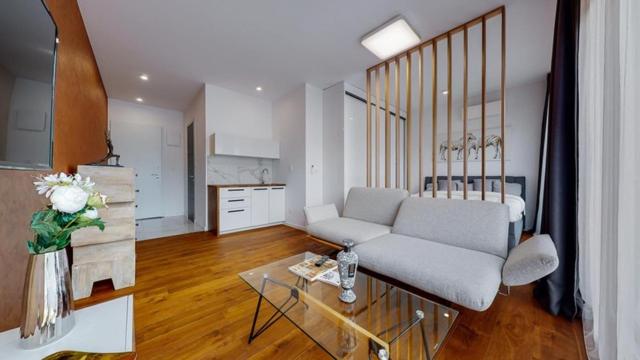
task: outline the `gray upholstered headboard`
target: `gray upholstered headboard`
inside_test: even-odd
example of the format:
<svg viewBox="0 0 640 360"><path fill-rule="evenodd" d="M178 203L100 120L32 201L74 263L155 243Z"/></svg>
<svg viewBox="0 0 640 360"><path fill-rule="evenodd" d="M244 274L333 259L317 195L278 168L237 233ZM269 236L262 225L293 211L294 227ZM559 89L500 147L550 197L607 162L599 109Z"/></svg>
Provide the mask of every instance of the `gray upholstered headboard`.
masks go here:
<svg viewBox="0 0 640 360"><path fill-rule="evenodd" d="M526 178L523 176L505 176L506 183L517 183L521 185L522 191L521 197L526 203ZM474 179L481 179L481 176L467 176L467 180L472 183ZM432 177L425 177L425 191L427 186L427 185L432 183ZM501 176L486 176L486 179L491 180L499 180ZM464 176L452 176L452 180L457 180L462 181ZM438 176L438 180L447 180L447 176Z"/></svg>

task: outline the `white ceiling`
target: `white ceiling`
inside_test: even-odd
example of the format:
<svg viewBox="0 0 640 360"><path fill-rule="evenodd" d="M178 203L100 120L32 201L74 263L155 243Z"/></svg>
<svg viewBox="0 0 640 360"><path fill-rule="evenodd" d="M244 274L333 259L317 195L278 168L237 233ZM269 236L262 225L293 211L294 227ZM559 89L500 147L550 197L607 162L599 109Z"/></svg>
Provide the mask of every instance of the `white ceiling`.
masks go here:
<svg viewBox="0 0 640 360"><path fill-rule="evenodd" d="M203 83L211 83L242 93L274 100L305 82L324 88L345 79L358 86L362 86L364 69L380 61L360 45L360 37L396 15L403 15L424 40L505 3L497 0L354 0L348 1L330 0L316 1L282 0L254 1L246 0L224 1L192 0L175 1L167 0L78 0L81 11L107 92L110 97L131 101L138 97L144 98L146 104L184 111ZM507 78L509 86L541 79L549 70L555 8L555 0L507 0L507 37L508 59ZM140 73L148 74L151 81L143 82L137 78ZM254 90L258 85L265 89L261 94Z"/></svg>

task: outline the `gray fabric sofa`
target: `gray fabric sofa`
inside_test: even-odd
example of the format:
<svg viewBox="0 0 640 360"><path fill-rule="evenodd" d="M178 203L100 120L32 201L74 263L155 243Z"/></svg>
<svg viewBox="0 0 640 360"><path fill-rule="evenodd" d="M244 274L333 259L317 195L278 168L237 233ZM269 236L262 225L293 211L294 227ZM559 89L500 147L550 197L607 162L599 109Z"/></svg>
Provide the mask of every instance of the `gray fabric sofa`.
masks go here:
<svg viewBox="0 0 640 360"><path fill-rule="evenodd" d="M339 217L333 205L305 209L308 221L307 232L314 237L340 245L347 239L355 240L356 244L354 250L359 256L360 266L473 310L482 311L491 306L501 284L512 286L530 283L554 271L559 262L552 239L546 235L536 236L509 250L508 243L509 219L507 205L482 201L421 198L409 198L407 191L392 189L352 188L347 198L343 217Z"/></svg>
<svg viewBox="0 0 640 360"><path fill-rule="evenodd" d="M342 247L344 239L349 239L358 244L379 236L390 233L400 205L409 195L406 190L396 189L366 188L353 188L349 192L342 216L339 218L334 205L323 206L305 209L307 220L307 232L311 235Z"/></svg>

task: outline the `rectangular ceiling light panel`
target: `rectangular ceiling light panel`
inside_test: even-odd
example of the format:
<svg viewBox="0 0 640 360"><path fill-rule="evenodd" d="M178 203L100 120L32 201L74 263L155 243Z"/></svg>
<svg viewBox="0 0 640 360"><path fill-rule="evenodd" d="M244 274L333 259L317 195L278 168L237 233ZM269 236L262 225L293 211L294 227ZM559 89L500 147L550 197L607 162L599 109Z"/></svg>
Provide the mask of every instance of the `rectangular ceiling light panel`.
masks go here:
<svg viewBox="0 0 640 360"><path fill-rule="evenodd" d="M420 43L420 38L410 26L404 18L395 18L367 35L362 39L361 44L379 58L383 60L395 55Z"/></svg>

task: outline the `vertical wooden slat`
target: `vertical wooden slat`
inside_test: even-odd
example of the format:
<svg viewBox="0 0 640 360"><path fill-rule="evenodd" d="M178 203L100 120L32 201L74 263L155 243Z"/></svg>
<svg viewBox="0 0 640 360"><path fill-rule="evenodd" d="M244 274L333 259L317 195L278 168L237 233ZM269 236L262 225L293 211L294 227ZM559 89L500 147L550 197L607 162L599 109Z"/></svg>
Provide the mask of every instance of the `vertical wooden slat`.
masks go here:
<svg viewBox="0 0 640 360"><path fill-rule="evenodd" d="M385 101L385 187L390 187L391 183L391 135L390 112L390 80L389 73L390 69L389 62L385 62L385 87L384 91Z"/></svg>
<svg viewBox="0 0 640 360"><path fill-rule="evenodd" d="M481 108L482 113L481 116L481 149L482 153L481 160L481 199L485 200L486 193L485 189L486 183L486 153L485 149L486 131L486 41L486 17L483 16L482 21L482 80L481 99L482 103Z"/></svg>
<svg viewBox="0 0 640 360"><path fill-rule="evenodd" d="M401 311L402 307L402 294L400 290L396 286L396 312L397 310L396 319L396 324L400 324L402 319L402 315ZM400 350L400 344L402 339L399 339L396 343L396 354L399 354ZM400 327L399 326L396 330L396 335L395 333L394 337L399 335L401 331Z"/></svg>
<svg viewBox="0 0 640 360"><path fill-rule="evenodd" d="M423 59L423 49L421 46L418 53L419 57L418 71L419 103L419 129L418 133L419 139L419 154L418 158L419 164L419 196L422 197L424 190L424 172L423 165L424 139L424 82Z"/></svg>
<svg viewBox="0 0 640 360"><path fill-rule="evenodd" d="M396 56L395 61L395 99L394 103L395 113L395 151L396 155L395 172L395 182L396 188L401 188L401 164L400 127L400 118L401 114L400 105L400 58Z"/></svg>
<svg viewBox="0 0 640 360"><path fill-rule="evenodd" d="M372 147L371 140L371 119L371 88L371 72L367 69L366 76L366 101L367 99L366 107L367 105L366 114L366 167L366 181L367 187L371 187L371 177L372 173L371 164L372 161L371 156L372 152L371 145Z"/></svg>
<svg viewBox="0 0 640 360"><path fill-rule="evenodd" d="M407 52L406 69L406 130L407 135L406 140L406 180L407 190L411 193L411 185L412 145L412 124L411 93L411 80L412 61L411 54Z"/></svg>
<svg viewBox="0 0 640 360"><path fill-rule="evenodd" d="M463 159L463 199L468 199L468 158L467 137L468 129L467 125L468 117L468 28L466 24L464 27L463 42L463 60L464 64L463 77L463 127L463 152L464 150Z"/></svg>
<svg viewBox="0 0 640 360"><path fill-rule="evenodd" d="M380 156L381 138L380 134L381 130L381 120L380 91L380 68L377 66L375 76L375 100L376 110L375 137L375 186L380 188L380 181L381 183L380 174L381 174L380 167Z"/></svg>
<svg viewBox="0 0 640 360"><path fill-rule="evenodd" d="M433 41L432 44L432 194L433 198L437 198L437 164L436 160L437 146L437 120L438 115L437 106L437 41Z"/></svg>
<svg viewBox="0 0 640 360"><path fill-rule="evenodd" d="M372 328L372 311L373 313L372 306L372 277L367 277L367 322L370 329Z"/></svg>
<svg viewBox="0 0 640 360"><path fill-rule="evenodd" d="M407 317L408 321L410 321L414 318L413 301L414 296L408 296L407 299ZM409 331L405 336L409 337L408 338L407 355L406 359L410 359L412 358L413 344L413 331Z"/></svg>
<svg viewBox="0 0 640 360"><path fill-rule="evenodd" d="M452 121L452 56L451 35L450 31L447 35L447 198L451 199L452 179L452 153L451 149Z"/></svg>
<svg viewBox="0 0 640 360"><path fill-rule="evenodd" d="M505 108L506 110L505 98L506 65L506 26L504 7L501 12L501 47L502 55L501 64L501 116L500 120L501 132L501 139L502 147L500 167L501 167L501 202L505 203L505 162L506 153L505 138Z"/></svg>

